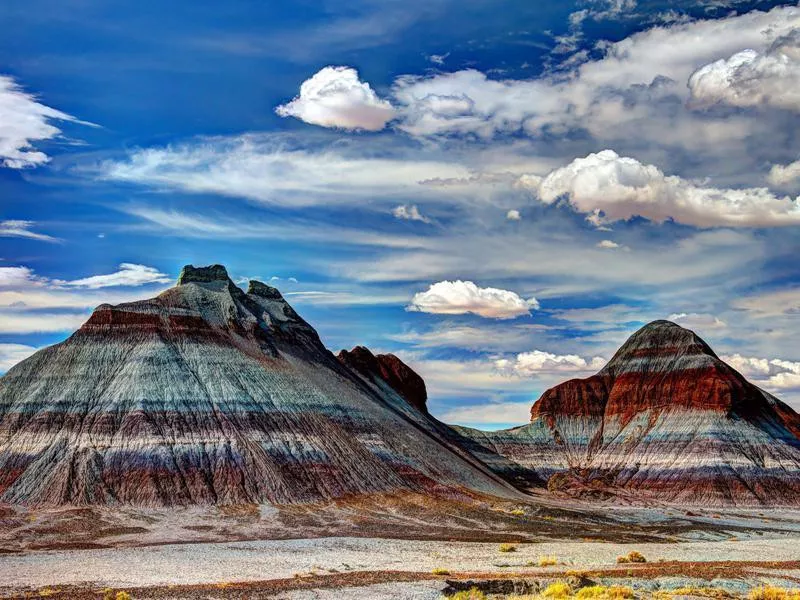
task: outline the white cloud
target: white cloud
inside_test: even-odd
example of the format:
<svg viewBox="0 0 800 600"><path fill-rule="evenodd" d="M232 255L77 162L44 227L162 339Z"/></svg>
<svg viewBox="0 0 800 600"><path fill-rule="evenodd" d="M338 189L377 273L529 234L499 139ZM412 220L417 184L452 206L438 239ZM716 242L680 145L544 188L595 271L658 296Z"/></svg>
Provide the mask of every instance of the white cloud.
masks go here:
<svg viewBox="0 0 800 600"><path fill-rule="evenodd" d="M84 313L80 314L70 313L44 313L37 311L4 310L0 308L0 333L7 334L23 334L73 331L82 325L86 320L88 315Z"/></svg>
<svg viewBox="0 0 800 600"><path fill-rule="evenodd" d="M602 240L595 246L602 249L614 249L621 248L619 244L611 240Z"/></svg>
<svg viewBox="0 0 800 600"><path fill-rule="evenodd" d="M427 58L433 63L439 65L444 65L445 61L451 53L447 53L438 55L434 53Z"/></svg>
<svg viewBox="0 0 800 600"><path fill-rule="evenodd" d="M768 180L772 185L779 186L784 186L792 184L800 180L800 159L786 165L774 165L772 166L768 175Z"/></svg>
<svg viewBox="0 0 800 600"><path fill-rule="evenodd" d="M449 424L456 424L469 426L523 424L530 422L530 412L533 401L524 401L522 402L500 402L458 407L448 409L436 416L442 421Z"/></svg>
<svg viewBox="0 0 800 600"><path fill-rule="evenodd" d="M32 231L30 230L35 224L34 222L25 220L6 220L0 222L0 237L17 237L49 242L59 242L58 238L53 237L48 235Z"/></svg>
<svg viewBox="0 0 800 600"><path fill-rule="evenodd" d="M37 348L28 345L8 343L0 343L0 373L4 373L16 364L36 352Z"/></svg>
<svg viewBox="0 0 800 600"><path fill-rule="evenodd" d="M47 163L51 159L43 152L35 149L33 145L36 142L56 138L61 134L61 130L52 124L52 121L77 121L72 116L42 104L32 95L26 92L9 76L0 75L0 166L16 169L39 166Z"/></svg>
<svg viewBox="0 0 800 600"><path fill-rule="evenodd" d="M378 97L369 84L360 80L357 72L354 68L339 66L328 66L323 68L309 79L301 83L300 94L290 102L276 108L276 113L283 117L292 116L311 124L332 128L374 131L381 130L395 115L395 110L389 102Z"/></svg>
<svg viewBox="0 0 800 600"><path fill-rule="evenodd" d="M688 83L693 105L702 107L720 103L741 107L751 107L769 105L792 110L800 110L800 29L794 29L789 33L776 39L766 51L762 52L748 48L725 59L721 59L702 67L691 76Z"/></svg>
<svg viewBox="0 0 800 600"><path fill-rule="evenodd" d="M770 291L734 299L731 304L733 308L747 311L757 317L770 317L789 316L796 317L800 312L800 287Z"/></svg>
<svg viewBox="0 0 800 600"><path fill-rule="evenodd" d="M575 160L567 166L554 170L542 180L538 190L539 198L546 203L552 204L562 197L568 197L572 206L579 212L611 222L640 216L659 223L671 219L681 223L702 227L726 226L761 227L800 224L800 204L788 197L777 197L765 188L725 189L698 186L677 176L667 176L654 165L643 164L633 158L621 157L613 150L604 150Z"/></svg>
<svg viewBox="0 0 800 600"><path fill-rule="evenodd" d="M535 298L524 300L516 292L494 288L482 288L470 281L442 281L431 285L427 291L415 294L406 310L438 314L462 314L471 313L487 318L508 319L530 314L531 310L539 309L539 305Z"/></svg>
<svg viewBox="0 0 800 600"><path fill-rule="evenodd" d="M588 360L580 356L571 354L559 355L539 350L535 350L528 352L520 353L513 360L504 358L495 360L495 365L500 372L509 375L516 375L522 377L536 377L544 374L565 373L573 373L592 374L603 367L607 361L601 357L594 357Z"/></svg>
<svg viewBox="0 0 800 600"><path fill-rule="evenodd" d="M521 215L519 211L515 209L512 209L507 211L506 215L506 219L512 221L517 221L521 220Z"/></svg>
<svg viewBox="0 0 800 600"><path fill-rule="evenodd" d="M58 282L64 285L74 287L80 287L90 289L95 289L118 286L137 286L158 283L168 283L172 278L155 268L139 264L121 263L117 272L89 277L70 281Z"/></svg>
<svg viewBox="0 0 800 600"><path fill-rule="evenodd" d="M76 329L86 320L89 310L103 303L117 304L141 299L141 291L122 291L111 287L132 285L123 282L141 281L142 275L137 273L131 277L130 270L115 274L98 276L99 280L92 278L70 282L38 276L27 266L13 267L0 267L0 333L16 334L70 331Z"/></svg>
<svg viewBox="0 0 800 600"><path fill-rule="evenodd" d="M789 361L781 359L773 359L743 356L738 353L733 355L724 355L719 357L757 385L773 393L791 390L800 390L800 362Z"/></svg>
<svg viewBox="0 0 800 600"><path fill-rule="evenodd" d="M393 216L397 219L418 221L426 223L430 223L430 219L421 214L416 204L412 205L400 205L394 208L392 211Z"/></svg>
<svg viewBox="0 0 800 600"><path fill-rule="evenodd" d="M125 161L109 161L100 165L101 175L109 179L193 193L213 193L231 197L239 197L271 204L295 207L329 205L335 201L345 204L364 205L365 198L397 202L396 197L421 193L421 182L428 180L470 177L471 171L463 165L437 160L419 160L403 156L379 158L363 155L363 145L350 146L339 144L319 149L297 149L284 137L267 134L246 134L241 136L199 138L183 144L165 147L135 150ZM438 188L428 186L429 193L437 193Z"/></svg>
<svg viewBox="0 0 800 600"><path fill-rule="evenodd" d="M720 329L728 327L726 323L714 315L702 313L674 313L669 316L668 319L688 328L693 329L707 330L712 329Z"/></svg>
<svg viewBox="0 0 800 600"><path fill-rule="evenodd" d="M399 114L397 127L415 136L470 135L482 138L513 132L523 132L536 136L543 133L558 135L574 129L583 129L597 139L649 146L676 146L697 150L717 150L724 142L745 141L754 131L765 131L765 121L752 115L731 115L722 121L685 107L689 97L688 79L698 68L749 48L763 54L778 40L800 25L800 12L797 7L780 7L767 12L753 11L720 19L696 20L655 27L603 47L604 56L596 60L586 60L566 73L547 74L537 79L517 80L499 80L473 69L423 76L400 76L393 86L394 102Z"/></svg>

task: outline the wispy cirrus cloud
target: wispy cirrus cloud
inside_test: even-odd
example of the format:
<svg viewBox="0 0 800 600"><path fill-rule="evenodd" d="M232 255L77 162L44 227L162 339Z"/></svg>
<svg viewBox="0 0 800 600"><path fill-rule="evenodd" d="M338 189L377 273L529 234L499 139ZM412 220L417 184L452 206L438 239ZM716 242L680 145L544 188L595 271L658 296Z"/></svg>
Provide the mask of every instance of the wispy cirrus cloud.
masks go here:
<svg viewBox="0 0 800 600"><path fill-rule="evenodd" d="M0 222L0 237L16 237L48 242L60 242L58 238L31 230L37 223L27 220L5 220Z"/></svg>
<svg viewBox="0 0 800 600"><path fill-rule="evenodd" d="M19 169L36 167L46 164L51 159L48 155L35 147L36 143L60 137L62 131L52 123L60 121L85 123L68 114L43 104L32 94L24 90L14 78L6 75L0 75L0 166L13 169Z"/></svg>

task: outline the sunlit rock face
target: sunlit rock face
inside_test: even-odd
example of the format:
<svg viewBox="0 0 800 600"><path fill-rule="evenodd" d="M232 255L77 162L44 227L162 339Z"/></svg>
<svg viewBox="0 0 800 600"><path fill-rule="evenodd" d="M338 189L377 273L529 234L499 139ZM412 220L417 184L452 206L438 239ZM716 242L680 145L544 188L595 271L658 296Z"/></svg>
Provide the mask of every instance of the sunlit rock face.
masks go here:
<svg viewBox="0 0 800 600"><path fill-rule="evenodd" d="M499 432L482 432L458 427L460 433L479 443L489 455L495 452L536 473L552 492L588 497L629 497L633 502L645 499L705 505L800 505L800 417L785 404L746 381L744 377L720 359L695 333L668 321L654 321L634 334L599 373L589 378L570 380L546 391L533 406L529 425Z"/></svg>
<svg viewBox="0 0 800 600"><path fill-rule="evenodd" d="M10 370L0 381L0 501L36 505L97 504L171 505L262 502L278 504L308 502L373 493L410 491L449 497L483 494L516 498L517 492L477 460L440 434L441 425L427 416L417 382L407 389L368 382L325 349L314 329L297 314L276 289L254 280L246 293L232 283L222 265L202 268L185 267L176 286L149 300L97 308L89 320L65 342L42 350ZM389 374L399 373L386 362Z"/></svg>
<svg viewBox="0 0 800 600"><path fill-rule="evenodd" d="M342 350L337 356L340 362L374 383L381 383L387 385L402 397L412 406L427 415L427 390L423 379L399 358L392 354L381 354L375 355L368 349L362 346L357 346L350 351Z"/></svg>

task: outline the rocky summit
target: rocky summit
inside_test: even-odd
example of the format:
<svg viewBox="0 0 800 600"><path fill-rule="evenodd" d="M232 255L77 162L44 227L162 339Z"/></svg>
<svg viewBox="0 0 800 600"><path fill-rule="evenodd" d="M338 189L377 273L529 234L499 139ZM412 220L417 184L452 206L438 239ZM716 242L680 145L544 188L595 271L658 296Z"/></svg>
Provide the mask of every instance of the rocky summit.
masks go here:
<svg viewBox="0 0 800 600"><path fill-rule="evenodd" d="M223 266L184 267L177 285L153 299L117 305L100 305L85 324L66 341L40 351L11 369L0 381L0 502L39 505L131 504L145 506L257 503L290 504L353 497L366 494L410 492L452 498L468 496L519 497L519 492L439 432L441 425L426 414L424 385L397 357L381 356L372 361L341 362L323 346L315 330L298 315L275 288L252 280L246 293L233 284Z"/></svg>
<svg viewBox="0 0 800 600"><path fill-rule="evenodd" d="M542 482L552 493L597 498L618 498L632 501L655 500L697 505L800 505L800 417L790 407L748 382L744 377L717 357L708 345L693 332L668 321L654 321L633 334L601 371L589 378L568 381L546 391L533 406L529 425L493 433L458 427L459 432L475 444L474 453L512 479Z"/></svg>

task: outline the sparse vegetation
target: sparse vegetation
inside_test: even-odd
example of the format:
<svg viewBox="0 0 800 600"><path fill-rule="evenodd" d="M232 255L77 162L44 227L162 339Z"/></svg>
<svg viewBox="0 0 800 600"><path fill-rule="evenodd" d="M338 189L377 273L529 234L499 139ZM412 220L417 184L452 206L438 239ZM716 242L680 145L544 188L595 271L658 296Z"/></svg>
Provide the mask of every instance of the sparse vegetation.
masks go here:
<svg viewBox="0 0 800 600"><path fill-rule="evenodd" d="M720 599L733 598L734 596L726 590L720 588L702 587L683 587L670 591L671 596L689 596Z"/></svg>
<svg viewBox="0 0 800 600"><path fill-rule="evenodd" d="M128 593L124 591L119 591L115 592L112 588L105 588L103 591L103 600L133 600L133 597Z"/></svg>
<svg viewBox="0 0 800 600"><path fill-rule="evenodd" d="M800 589L786 589L768 585L752 589L748 597L750 600L800 600Z"/></svg>
<svg viewBox="0 0 800 600"><path fill-rule="evenodd" d="M538 566L541 567L553 566L558 564L558 560L556 556L540 556L538 559Z"/></svg>
<svg viewBox="0 0 800 600"><path fill-rule="evenodd" d="M515 544L508 543L504 543L499 546L499 551L505 553L516 552L517 548Z"/></svg>
<svg viewBox="0 0 800 600"><path fill-rule="evenodd" d="M449 597L452 600L486 600L486 595L476 587L474 587L469 590L460 591L453 595Z"/></svg>
<svg viewBox="0 0 800 600"><path fill-rule="evenodd" d="M631 587L615 585L608 587L600 585L595 585L582 588L575 594L575 598L582 600L626 600L634 597L634 593Z"/></svg>
<svg viewBox="0 0 800 600"><path fill-rule="evenodd" d="M514 509L510 511L510 515L511 514L515 516L523 516L526 514L524 510L520 509Z"/></svg>
<svg viewBox="0 0 800 600"><path fill-rule="evenodd" d="M549 598L555 600L560 600L568 598L572 595L572 587L567 583L562 581L558 581L550 584L546 589L541 592L541 596L544 598Z"/></svg>
<svg viewBox="0 0 800 600"><path fill-rule="evenodd" d="M646 563L647 559L643 555L637 551L630 551L627 555L623 556L619 556L616 561L618 564L637 563Z"/></svg>
<svg viewBox="0 0 800 600"><path fill-rule="evenodd" d="M442 568L436 567L438 568L435 568L431 571L433 575L450 575L450 571L448 569Z"/></svg>

